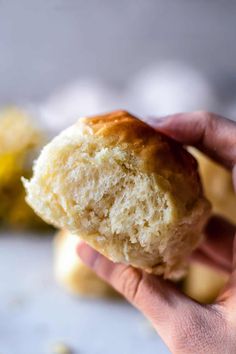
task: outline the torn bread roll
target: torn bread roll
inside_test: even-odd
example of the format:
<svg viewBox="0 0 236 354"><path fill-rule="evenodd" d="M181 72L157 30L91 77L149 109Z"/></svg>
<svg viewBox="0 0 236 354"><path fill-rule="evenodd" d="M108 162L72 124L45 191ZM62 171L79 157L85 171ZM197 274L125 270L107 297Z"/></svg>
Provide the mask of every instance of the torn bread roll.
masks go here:
<svg viewBox="0 0 236 354"><path fill-rule="evenodd" d="M118 295L115 290L101 279L91 270L85 265L82 262L76 253L76 248L80 241L77 235L72 234L66 230L61 230L56 235L54 239L54 271L55 277L59 284L63 286L68 292L74 295L79 295L89 297L117 297Z"/></svg>
<svg viewBox="0 0 236 354"><path fill-rule="evenodd" d="M117 111L109 114L88 118L82 118L74 125L64 131L45 147L35 165L32 179L24 182L27 192L27 201L44 220L60 228L66 228L78 235L89 244L114 262L122 262L168 278L178 277L182 272L186 259L201 240L201 232L210 212L209 202L204 197L198 173L196 160L178 144L159 133L140 120L123 111Z"/></svg>

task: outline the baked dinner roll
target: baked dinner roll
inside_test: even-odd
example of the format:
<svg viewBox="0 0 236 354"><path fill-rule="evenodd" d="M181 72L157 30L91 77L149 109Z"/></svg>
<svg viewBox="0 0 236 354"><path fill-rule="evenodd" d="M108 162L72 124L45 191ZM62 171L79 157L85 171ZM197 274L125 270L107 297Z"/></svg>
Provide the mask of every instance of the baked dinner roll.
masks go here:
<svg viewBox="0 0 236 354"><path fill-rule="evenodd" d="M236 198L233 186L231 173L226 169L209 158L205 155L194 148L189 148L190 152L195 156L199 164L199 170L206 196L212 204L213 212L221 215L232 222L236 223ZM211 302L217 297L219 293L225 285L228 279L228 277L217 270L208 267L200 264L192 263L185 281L184 287L185 293L198 301L206 303Z"/></svg>
<svg viewBox="0 0 236 354"><path fill-rule="evenodd" d="M225 274L214 269L208 266L204 265L200 263L193 263L189 268L188 274L184 282L183 286L183 290L185 294L186 294L195 300L201 303L212 303L216 299L220 292L226 284L229 277Z"/></svg>
<svg viewBox="0 0 236 354"><path fill-rule="evenodd" d="M25 201L25 191L21 182L21 176L30 177L32 172L32 164L40 149L46 140L46 136L35 123L33 119L22 109L15 107L8 107L0 110L0 226L15 228L15 229L30 228L42 231L47 226L32 210Z"/></svg>
<svg viewBox="0 0 236 354"><path fill-rule="evenodd" d="M25 181L28 202L40 216L50 223L60 228L66 228L78 235L89 244L114 262L123 262L156 274L162 274L167 278L178 276L181 272L186 258L201 240L201 231L208 217L210 209L209 203L204 197L198 173L196 160L178 144L159 133L138 119L123 111L117 111L109 114L88 118L82 118L76 124L64 131L44 148L34 167L34 175L30 181Z"/></svg>
<svg viewBox="0 0 236 354"><path fill-rule="evenodd" d="M113 289L86 266L82 262L76 253L76 248L79 242L78 236L72 234L66 230L60 230L57 234L54 240L54 273L57 281L69 292L75 295L79 295L93 297L113 297L118 295Z"/></svg>
<svg viewBox="0 0 236 354"><path fill-rule="evenodd" d="M236 196L234 191L232 177L231 172L222 166L212 160L202 153L195 149L191 147L190 151L195 157L199 164L199 170L203 185L205 193L208 198L212 204L213 212L221 215L226 218L232 222L236 223Z"/></svg>

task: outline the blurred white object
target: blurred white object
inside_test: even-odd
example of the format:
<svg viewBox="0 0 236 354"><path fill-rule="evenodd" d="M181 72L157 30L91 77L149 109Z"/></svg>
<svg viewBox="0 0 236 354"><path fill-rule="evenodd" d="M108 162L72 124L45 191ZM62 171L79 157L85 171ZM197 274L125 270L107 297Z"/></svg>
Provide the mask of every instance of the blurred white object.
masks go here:
<svg viewBox="0 0 236 354"><path fill-rule="evenodd" d="M203 75L193 68L182 63L176 62L167 62L148 67L139 73L122 92L118 92L114 87L110 87L95 79L88 78L81 79L58 90L49 97L46 101L39 105L27 107L43 126L54 135L68 126L74 123L79 117L84 116L95 115L118 109L125 109L139 116L154 115L160 116L179 112L199 110L219 111L218 106L219 106L211 85Z"/></svg>
<svg viewBox="0 0 236 354"><path fill-rule="evenodd" d="M205 77L195 69L179 62L168 62L153 66L152 66L141 72L130 84L128 94L130 103L134 111L143 115L157 115L161 116L178 112L184 112L198 110L213 110L217 111L217 101L211 86Z"/></svg>
<svg viewBox="0 0 236 354"><path fill-rule="evenodd" d="M100 114L112 110L119 109L121 100L120 95L112 89L97 81L90 79L83 79L71 84L56 92L44 103L43 103L39 109L39 116L41 121L50 131L57 132L74 123L79 117Z"/></svg>

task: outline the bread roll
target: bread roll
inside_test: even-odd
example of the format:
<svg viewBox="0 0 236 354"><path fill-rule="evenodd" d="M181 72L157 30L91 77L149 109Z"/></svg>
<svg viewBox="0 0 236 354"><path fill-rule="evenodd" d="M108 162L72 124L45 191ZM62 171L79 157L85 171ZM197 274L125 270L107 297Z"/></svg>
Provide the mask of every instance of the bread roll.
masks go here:
<svg viewBox="0 0 236 354"><path fill-rule="evenodd" d="M25 191L21 182L21 176L31 176L33 159L34 159L45 140L44 134L40 130L34 123L27 113L15 107L7 108L0 111L0 224L6 225L15 228L28 228L41 229L47 226L32 210L25 201Z"/></svg>
<svg viewBox="0 0 236 354"><path fill-rule="evenodd" d="M213 212L221 215L226 218L230 221L236 223L236 196L234 191L232 177L231 172L222 166L212 160L197 150L191 147L190 151L196 158L199 164L199 169L200 175L202 179L204 190L208 199L212 202Z"/></svg>
<svg viewBox="0 0 236 354"><path fill-rule="evenodd" d="M208 217L210 209L209 203L203 195L195 159L178 144L159 133L138 119L123 111L117 111L109 114L88 118L82 118L73 126L64 131L45 147L34 167L34 175L30 181L25 181L28 202L40 216L50 223L60 228L66 228L78 235L89 244L114 262L122 262L168 278L176 277L181 273L186 258L201 240L201 231Z"/></svg>
<svg viewBox="0 0 236 354"><path fill-rule="evenodd" d="M188 275L185 280L183 288L184 292L189 296L195 300L201 303L210 303L216 299L222 289L225 285L228 279L228 276L216 270L202 264L194 263L189 267Z"/></svg>
<svg viewBox="0 0 236 354"><path fill-rule="evenodd" d="M199 171L201 176L205 194L212 204L213 212L221 215L230 221L236 223L236 196L234 191L231 173L226 169L215 162L199 151L193 148L190 148L190 152L195 156L199 164ZM185 293L200 302L208 303L214 300L225 285L229 277L220 272L200 264L193 263L190 267L184 286Z"/></svg>
<svg viewBox="0 0 236 354"><path fill-rule="evenodd" d="M74 235L69 232L70 231L64 230L59 231L54 240L54 270L55 276L57 280L66 290L75 295L80 295L92 297L104 297L117 296L117 294L108 284L103 281L93 272L89 268L84 265L76 253L76 248L79 243L79 239L77 235Z"/></svg>

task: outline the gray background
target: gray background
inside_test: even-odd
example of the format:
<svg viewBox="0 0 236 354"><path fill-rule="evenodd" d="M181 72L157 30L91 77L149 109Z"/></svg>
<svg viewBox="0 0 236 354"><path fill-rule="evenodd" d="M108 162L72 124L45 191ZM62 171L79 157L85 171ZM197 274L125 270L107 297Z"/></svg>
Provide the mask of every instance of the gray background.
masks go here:
<svg viewBox="0 0 236 354"><path fill-rule="evenodd" d="M73 80L77 77L96 77L101 78L116 86L123 86L126 80L147 65L160 60L173 59L180 59L185 62L190 63L207 75L213 83L219 95L227 100L236 97L236 48L235 44L236 22L236 2L232 0L220 0L214 1L208 0L121 0L117 1L105 0L49 0L45 1L25 0L0 0L0 103L43 99L55 88Z"/></svg>

